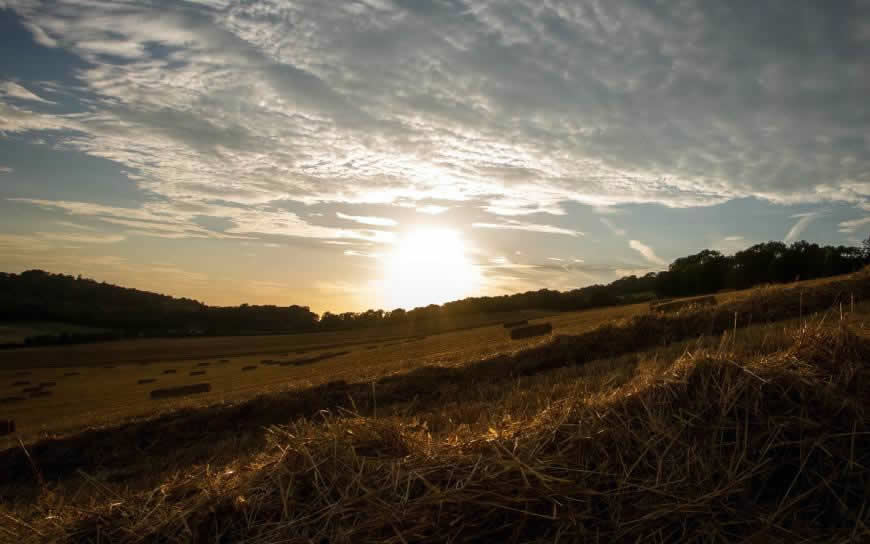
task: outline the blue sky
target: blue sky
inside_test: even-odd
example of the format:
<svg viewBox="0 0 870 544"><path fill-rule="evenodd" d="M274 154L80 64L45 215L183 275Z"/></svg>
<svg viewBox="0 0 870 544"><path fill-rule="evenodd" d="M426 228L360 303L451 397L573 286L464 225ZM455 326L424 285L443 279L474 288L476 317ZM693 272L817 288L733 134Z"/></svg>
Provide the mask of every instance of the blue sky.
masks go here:
<svg viewBox="0 0 870 544"><path fill-rule="evenodd" d="M836 244L856 244L870 233L870 10L865 2L438 1L134 2L0 0L0 269L13 272L36 267L221 303L304 303L319 311L389 306L396 298L384 296L387 269L411 232L446 228L461 239L462 265L473 268L475 281L456 293L500 294L544 287L566 289L664 268L674 258L709 247L730 253L764 240L806 240ZM440 280L438 274L420 274L416 292ZM420 238L437 247L439 238Z"/></svg>

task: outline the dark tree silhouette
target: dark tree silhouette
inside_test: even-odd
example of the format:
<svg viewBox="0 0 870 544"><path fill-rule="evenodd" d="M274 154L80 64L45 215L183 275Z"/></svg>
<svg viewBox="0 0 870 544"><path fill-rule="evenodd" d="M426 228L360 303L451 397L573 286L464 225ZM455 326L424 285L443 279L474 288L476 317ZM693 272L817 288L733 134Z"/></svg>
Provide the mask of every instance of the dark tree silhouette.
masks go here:
<svg viewBox="0 0 870 544"><path fill-rule="evenodd" d="M713 293L723 289L740 289L766 283L779 283L854 272L870 262L870 241L869 237L861 247L825 246L801 241L788 245L781 242L768 242L755 245L730 256L709 249L675 260L666 271L623 277L607 285L594 285L565 292L544 289L510 295L469 298L421 308L339 313L326 312L320 317L305 306L244 305L233 307L212 307L191 299L179 298L101 283L88 279L33 270L17 274L0 273L0 321L48 320L104 328L111 332L88 334L65 334L30 339L31 343L71 343L134 336L209 335L254 334L344 330L383 326L400 326L419 332L428 333L452 326L455 317L533 309L567 311L644 301L660 296L683 296Z"/></svg>

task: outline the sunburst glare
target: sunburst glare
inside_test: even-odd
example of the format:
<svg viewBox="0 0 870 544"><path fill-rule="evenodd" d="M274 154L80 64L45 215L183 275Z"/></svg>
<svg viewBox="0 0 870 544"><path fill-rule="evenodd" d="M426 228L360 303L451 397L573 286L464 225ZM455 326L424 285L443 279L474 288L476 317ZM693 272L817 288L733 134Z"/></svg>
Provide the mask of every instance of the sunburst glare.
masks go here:
<svg viewBox="0 0 870 544"><path fill-rule="evenodd" d="M469 260L465 241L455 230L442 228L429 228L412 231L401 237L392 252L385 258L381 298L388 308L402 308L409 309L463 298L475 293L480 283L480 271Z"/></svg>

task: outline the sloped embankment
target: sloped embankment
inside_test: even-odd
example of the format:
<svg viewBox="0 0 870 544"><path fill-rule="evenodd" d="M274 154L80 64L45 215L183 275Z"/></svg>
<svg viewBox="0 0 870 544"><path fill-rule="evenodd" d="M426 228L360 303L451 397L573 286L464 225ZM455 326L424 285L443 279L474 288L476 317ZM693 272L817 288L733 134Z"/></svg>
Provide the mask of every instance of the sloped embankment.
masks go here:
<svg viewBox="0 0 870 544"><path fill-rule="evenodd" d="M473 438L450 436L436 440L414 419L330 418L270 430L271 452L244 467L169 480L156 492L110 498L93 508L60 514L59 537L68 541L147 542L193 541L299 542L588 541L633 542L710 541L796 542L865 541L870 537L867 497L870 487L870 343L843 328L804 327L796 331L789 347L767 355L746 358L726 349L701 351L678 358L663 374L639 377L607 393L568 396L532 417L514 420Z"/></svg>
<svg viewBox="0 0 870 544"><path fill-rule="evenodd" d="M30 458L19 447L0 452L0 466L10 467L2 483L33 481L32 458L44 479L55 481L74 476L80 471L114 473L118 478L137 477L143 471L157 474L201 462L224 462L236 455L261 449L266 443L265 427L343 407L365 416L374 412L372 384L337 381L305 390L265 396L241 403L175 412L158 417L41 441L29 447ZM771 322L838 307L838 303L870 298L868 274L863 272L838 281L807 288L776 287L756 290L751 297L708 309L689 309L667 315L645 314L620 323L608 324L578 336L564 337L512 354L499 356L460 367L426 367L404 374L383 378L375 384L377 401L382 407L414 399L420 406L440 401L440 387L445 384L469 385L477 381L509 380L516 376L623 355L704 335L722 333L736 326Z"/></svg>

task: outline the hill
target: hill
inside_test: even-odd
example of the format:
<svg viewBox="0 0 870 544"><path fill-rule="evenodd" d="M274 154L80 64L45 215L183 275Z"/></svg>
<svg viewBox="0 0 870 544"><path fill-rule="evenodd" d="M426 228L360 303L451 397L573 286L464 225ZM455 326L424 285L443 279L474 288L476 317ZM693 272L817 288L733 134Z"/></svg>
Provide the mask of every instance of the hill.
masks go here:
<svg viewBox="0 0 870 544"><path fill-rule="evenodd" d="M0 465L10 468L0 486L6 531L18 541L103 542L294 542L649 541L860 542L870 538L867 491L870 487L870 344L864 324L870 312L870 270L845 278L752 290L714 307L686 307L672 314L646 313L581 332L524 345L515 352L392 370L376 380L345 373L345 379L234 403L172 411L159 416L48 439L0 452Z"/></svg>

